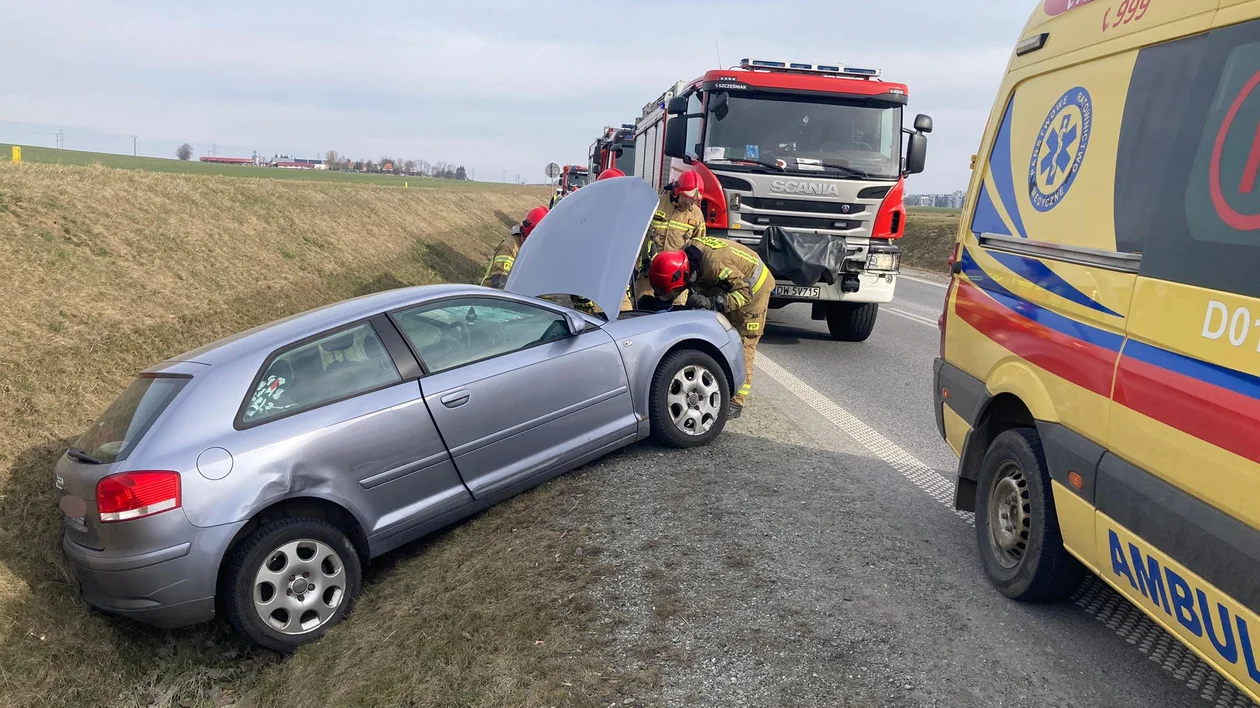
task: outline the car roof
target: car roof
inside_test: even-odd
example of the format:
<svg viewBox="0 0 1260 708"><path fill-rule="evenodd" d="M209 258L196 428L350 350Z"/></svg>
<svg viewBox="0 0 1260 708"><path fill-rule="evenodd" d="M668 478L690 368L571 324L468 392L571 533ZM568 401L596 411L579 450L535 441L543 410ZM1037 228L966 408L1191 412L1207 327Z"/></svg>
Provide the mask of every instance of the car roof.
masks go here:
<svg viewBox="0 0 1260 708"><path fill-rule="evenodd" d="M258 352L268 353L284 345L333 328L367 318L380 313L438 297L468 294L485 294L489 289L478 286L459 284L442 284L400 288L367 295L332 304L280 319L202 346L168 359L164 364L171 362L192 362L213 365Z"/></svg>

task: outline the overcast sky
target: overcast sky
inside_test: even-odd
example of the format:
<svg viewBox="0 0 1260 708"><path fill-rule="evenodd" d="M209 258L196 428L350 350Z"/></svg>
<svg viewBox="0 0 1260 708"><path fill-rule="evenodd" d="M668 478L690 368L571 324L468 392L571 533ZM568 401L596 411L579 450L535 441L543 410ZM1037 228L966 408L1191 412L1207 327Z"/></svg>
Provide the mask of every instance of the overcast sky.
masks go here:
<svg viewBox="0 0 1260 708"><path fill-rule="evenodd" d="M677 80L694 78L719 64L732 65L744 56L815 62L837 61L882 68L885 78L910 85L910 112L934 116L927 172L910 181L911 192L950 191L966 187L969 156L975 152L1006 61L1036 0L815 0L750 2L694 0L608 2L485 0L325 0L188 3L163 0L0 0L5 29L0 46L0 141L52 146L58 128L66 132L66 148L130 153L132 134L138 134L140 154L171 156L177 144L188 140L200 156L216 143L220 155L285 152L313 158L332 148L345 155L375 159L384 154L465 164L481 179L541 179L546 162L585 163L588 147L604 126L634 121L644 105Z"/></svg>

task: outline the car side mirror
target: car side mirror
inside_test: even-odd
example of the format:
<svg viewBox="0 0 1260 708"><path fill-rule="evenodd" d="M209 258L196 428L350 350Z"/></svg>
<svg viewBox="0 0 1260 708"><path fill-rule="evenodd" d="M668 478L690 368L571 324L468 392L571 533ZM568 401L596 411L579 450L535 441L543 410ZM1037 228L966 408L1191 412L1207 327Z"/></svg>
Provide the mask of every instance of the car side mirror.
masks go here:
<svg viewBox="0 0 1260 708"><path fill-rule="evenodd" d="M908 143L905 161L905 170L906 174L918 174L924 172L925 166L928 140L926 135L917 132L911 134L908 139Z"/></svg>
<svg viewBox="0 0 1260 708"><path fill-rule="evenodd" d="M667 114L672 116L685 114L688 106L688 99L685 97L675 97L668 100L666 107Z"/></svg>
<svg viewBox="0 0 1260 708"><path fill-rule="evenodd" d="M565 312L564 316L569 333L575 336L580 334L586 330L588 325L587 321L579 314L575 312Z"/></svg>
<svg viewBox="0 0 1260 708"><path fill-rule="evenodd" d="M916 132L927 134L932 132L933 128L933 121L931 117L924 114L920 114L916 116L914 123L914 128Z"/></svg>

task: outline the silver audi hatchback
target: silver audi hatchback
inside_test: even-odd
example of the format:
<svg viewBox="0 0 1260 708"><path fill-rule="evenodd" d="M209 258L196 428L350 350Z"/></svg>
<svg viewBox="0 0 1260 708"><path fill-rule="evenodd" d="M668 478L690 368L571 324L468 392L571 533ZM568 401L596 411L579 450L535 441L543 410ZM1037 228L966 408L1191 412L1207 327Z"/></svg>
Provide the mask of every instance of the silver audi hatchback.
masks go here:
<svg viewBox="0 0 1260 708"><path fill-rule="evenodd" d="M656 196L645 182L627 177L595 183L563 200L532 234L519 255L505 291L462 285L417 286L363 297L291 317L174 357L142 373L58 462L54 474L64 518L63 547L89 605L164 628L210 621L221 607L236 630L259 645L284 652L316 638L345 615L361 585L362 569L370 559L648 435L681 448L709 443L725 426L730 391L745 369L739 336L723 317L711 312L617 313L632 265L655 208ZM587 316L537 296L559 293L581 295L598 303L608 319Z"/></svg>

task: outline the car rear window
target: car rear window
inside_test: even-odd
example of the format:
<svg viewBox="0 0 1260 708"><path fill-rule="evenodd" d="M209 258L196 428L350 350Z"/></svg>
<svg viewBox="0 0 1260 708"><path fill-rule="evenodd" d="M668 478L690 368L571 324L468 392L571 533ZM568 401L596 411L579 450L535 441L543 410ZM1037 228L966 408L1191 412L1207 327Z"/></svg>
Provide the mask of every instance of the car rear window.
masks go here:
<svg viewBox="0 0 1260 708"><path fill-rule="evenodd" d="M78 440L74 446L106 464L124 460L178 393L189 381L189 377L157 376L138 377L109 407Z"/></svg>
<svg viewBox="0 0 1260 708"><path fill-rule="evenodd" d="M333 332L314 341L308 341L277 353L253 385L240 413L240 423L247 426L308 410L401 382L402 378L373 326L367 323Z"/></svg>

